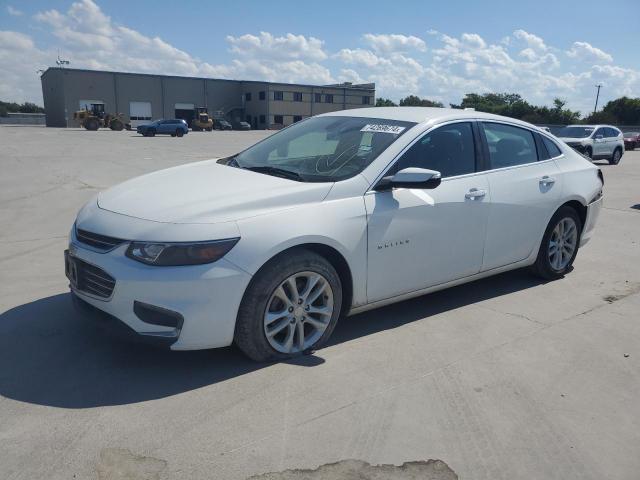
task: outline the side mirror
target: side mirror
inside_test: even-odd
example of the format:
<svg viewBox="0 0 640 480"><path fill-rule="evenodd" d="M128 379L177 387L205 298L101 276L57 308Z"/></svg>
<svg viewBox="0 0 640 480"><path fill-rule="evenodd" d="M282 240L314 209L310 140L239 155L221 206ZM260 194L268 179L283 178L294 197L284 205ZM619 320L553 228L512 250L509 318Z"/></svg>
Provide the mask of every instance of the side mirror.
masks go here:
<svg viewBox="0 0 640 480"><path fill-rule="evenodd" d="M441 181L441 176L440 172L423 168L409 167L401 170L394 175L382 178L375 188L376 191L380 191L389 190L395 188L424 189L433 189L440 185Z"/></svg>
<svg viewBox="0 0 640 480"><path fill-rule="evenodd" d="M603 135L599 134L598 136L597 134L595 138L598 139L602 139L603 137Z"/></svg>

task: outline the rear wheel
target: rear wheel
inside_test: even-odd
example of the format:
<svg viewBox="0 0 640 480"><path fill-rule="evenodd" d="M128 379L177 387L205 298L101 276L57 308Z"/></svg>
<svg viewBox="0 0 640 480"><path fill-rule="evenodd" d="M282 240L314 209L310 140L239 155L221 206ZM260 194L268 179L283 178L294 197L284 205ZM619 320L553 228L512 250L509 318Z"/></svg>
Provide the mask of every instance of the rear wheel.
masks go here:
<svg viewBox="0 0 640 480"><path fill-rule="evenodd" d="M616 148L612 156L609 160L610 165L615 165L619 164L620 161L622 156L622 153L620 148Z"/></svg>
<svg viewBox="0 0 640 480"><path fill-rule="evenodd" d="M110 129L116 131L122 131L124 128L124 124L121 120L117 119L115 119L110 122Z"/></svg>
<svg viewBox="0 0 640 480"><path fill-rule="evenodd" d="M247 356L257 361L288 358L299 355L319 347L329 338L338 321L342 303L342 288L339 276L331 264L321 256L311 251L299 250L299 251L275 258L266 264L255 276L244 295L238 314L235 333L235 343Z"/></svg>
<svg viewBox="0 0 640 480"><path fill-rule="evenodd" d="M592 149L589 147L588 146L585 150L584 155L590 159L594 158L593 157Z"/></svg>
<svg viewBox="0 0 640 480"><path fill-rule="evenodd" d="M182 129L177 129L175 133L175 136L180 137L181 137L185 134L184 133Z"/></svg>
<svg viewBox="0 0 640 480"><path fill-rule="evenodd" d="M532 267L533 272L544 279L551 280L560 278L572 270L572 265L578 252L580 235L582 230L582 224L580 218L575 210L568 206L563 206L554 214L547 227L540 246L536 262Z"/></svg>

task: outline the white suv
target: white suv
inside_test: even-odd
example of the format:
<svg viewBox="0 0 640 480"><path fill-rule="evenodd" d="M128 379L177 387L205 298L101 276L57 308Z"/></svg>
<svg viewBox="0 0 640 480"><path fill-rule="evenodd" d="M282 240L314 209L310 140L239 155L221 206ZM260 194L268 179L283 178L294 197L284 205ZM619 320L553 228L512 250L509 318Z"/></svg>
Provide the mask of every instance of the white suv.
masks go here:
<svg viewBox="0 0 640 480"><path fill-rule="evenodd" d="M619 163L622 157L624 150L624 141L622 132L618 128L607 125L569 125L560 130L557 137L579 152L593 160L602 159L607 159L611 165L615 165Z"/></svg>

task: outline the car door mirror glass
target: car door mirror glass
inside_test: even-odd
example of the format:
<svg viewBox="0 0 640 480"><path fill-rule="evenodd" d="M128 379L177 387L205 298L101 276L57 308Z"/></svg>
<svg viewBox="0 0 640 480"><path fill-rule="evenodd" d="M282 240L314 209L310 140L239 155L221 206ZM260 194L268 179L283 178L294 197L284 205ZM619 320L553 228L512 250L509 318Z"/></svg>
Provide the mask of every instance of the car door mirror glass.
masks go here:
<svg viewBox="0 0 640 480"><path fill-rule="evenodd" d="M388 190L394 188L425 189L433 189L440 185L441 181L441 173L434 170L412 167L400 170L393 176L384 177L376 186L376 190Z"/></svg>

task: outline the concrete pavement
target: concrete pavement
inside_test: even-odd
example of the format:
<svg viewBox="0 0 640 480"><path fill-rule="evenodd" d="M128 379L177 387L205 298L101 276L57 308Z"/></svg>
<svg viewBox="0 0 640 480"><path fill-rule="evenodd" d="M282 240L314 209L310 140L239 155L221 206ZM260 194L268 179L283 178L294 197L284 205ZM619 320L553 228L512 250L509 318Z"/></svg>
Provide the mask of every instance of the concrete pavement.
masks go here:
<svg viewBox="0 0 640 480"><path fill-rule="evenodd" d="M619 166L601 165L605 175L605 205L593 240L579 252L574 271L562 280L544 284L520 270L344 319L337 327L330 345L308 357L288 363L257 365L232 348L197 352L165 352L112 340L72 310L63 271L62 252L76 212L96 191L135 175L184 162L231 154L263 137L265 132L196 132L180 139L167 137L143 138L128 132L65 130L30 127L0 127L0 247L0 478L9 480L47 478L153 479L342 478L353 468L366 478L451 478L452 472L466 479L637 479L640 471L640 238L640 152L627 152ZM353 462L321 467L351 458L374 465L425 462L400 469L384 470ZM319 468L326 476L311 477L312 473L278 471Z"/></svg>

